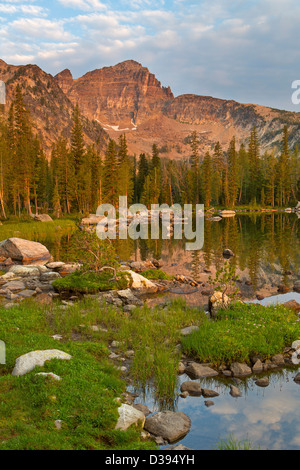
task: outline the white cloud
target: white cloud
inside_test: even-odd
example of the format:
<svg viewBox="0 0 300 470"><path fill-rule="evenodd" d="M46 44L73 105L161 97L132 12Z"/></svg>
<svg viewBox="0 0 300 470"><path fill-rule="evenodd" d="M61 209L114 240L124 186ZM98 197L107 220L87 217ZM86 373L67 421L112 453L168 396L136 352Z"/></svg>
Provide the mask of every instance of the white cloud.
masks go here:
<svg viewBox="0 0 300 470"><path fill-rule="evenodd" d="M74 36L68 32L64 31L64 25L63 21L52 21L48 19L36 18L22 18L14 21L11 25L12 29L16 32L21 33L28 37L40 39L45 38L50 39L54 41L69 41Z"/></svg>
<svg viewBox="0 0 300 470"><path fill-rule="evenodd" d="M175 95L186 93L206 94L212 96L281 107L290 108L290 83L299 78L297 66L299 54L297 40L299 33L300 4L295 0L258 0L254 2L242 0L204 0L200 1L178 0L128 0L112 0L108 1L94 0L54 0L46 3L39 0L1 0L0 5L0 23L1 55L3 59L29 56L23 43L31 43L33 60L50 72L57 73L60 68L70 67L77 77L90 70L132 58L148 67L164 85L170 85ZM45 43L53 43L53 47L49 48Z"/></svg>
<svg viewBox="0 0 300 470"><path fill-rule="evenodd" d="M75 9L83 10L85 11L106 10L107 6L98 0L59 0L59 1L63 6Z"/></svg>

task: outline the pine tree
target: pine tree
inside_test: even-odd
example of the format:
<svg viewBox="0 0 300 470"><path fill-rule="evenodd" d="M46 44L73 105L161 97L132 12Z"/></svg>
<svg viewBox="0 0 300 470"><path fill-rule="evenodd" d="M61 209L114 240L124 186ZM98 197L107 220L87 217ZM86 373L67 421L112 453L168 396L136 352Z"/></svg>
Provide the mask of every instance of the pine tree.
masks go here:
<svg viewBox="0 0 300 470"><path fill-rule="evenodd" d="M195 130L192 134L191 139L191 148L192 152L191 157L191 167L193 175L193 201L191 201L195 204L199 204L200 196L200 163L199 146L199 142L198 138L197 133Z"/></svg>
<svg viewBox="0 0 300 470"><path fill-rule="evenodd" d="M289 139L288 129L285 125L283 131L282 144L282 148L281 153L278 160L277 173L277 179L278 177L277 186L277 200L279 205L283 206L287 204L290 197L291 187L291 179L290 156L290 152L288 139Z"/></svg>
<svg viewBox="0 0 300 470"><path fill-rule="evenodd" d="M114 140L110 139L106 150L105 155L103 170L103 198L104 202L114 205L116 207L118 206L119 190L119 176L118 153L116 143Z"/></svg>
<svg viewBox="0 0 300 470"><path fill-rule="evenodd" d="M259 145L256 126L251 130L249 146L248 150L249 168L249 197L250 201L259 200L259 190L261 182L260 154Z"/></svg>
<svg viewBox="0 0 300 470"><path fill-rule="evenodd" d="M225 167L223 152L221 146L219 142L215 146L212 160L213 172L213 183L215 200L217 205L221 204L221 199L223 191L223 181L224 165Z"/></svg>
<svg viewBox="0 0 300 470"><path fill-rule="evenodd" d="M209 152L208 151L205 155L203 163L203 180L204 202L205 206L207 209L210 205L212 198L212 160Z"/></svg>
<svg viewBox="0 0 300 470"><path fill-rule="evenodd" d="M148 176L149 172L149 166L148 161L145 154L144 153L140 155L138 165L137 174L138 172L136 186L137 186L136 190L137 196L138 203L141 199L142 194L146 178Z"/></svg>
<svg viewBox="0 0 300 470"><path fill-rule="evenodd" d="M128 203L131 203L133 199L133 194L134 190L133 183L133 171L130 160L128 154L128 150L126 138L126 134L120 136L119 141L119 151L118 155L119 167L119 196L127 196Z"/></svg>
<svg viewBox="0 0 300 470"><path fill-rule="evenodd" d="M230 207L234 207L236 203L238 196L238 192L239 188L238 183L238 165L236 148L235 137L233 137L230 143L228 151L228 189L229 201Z"/></svg>

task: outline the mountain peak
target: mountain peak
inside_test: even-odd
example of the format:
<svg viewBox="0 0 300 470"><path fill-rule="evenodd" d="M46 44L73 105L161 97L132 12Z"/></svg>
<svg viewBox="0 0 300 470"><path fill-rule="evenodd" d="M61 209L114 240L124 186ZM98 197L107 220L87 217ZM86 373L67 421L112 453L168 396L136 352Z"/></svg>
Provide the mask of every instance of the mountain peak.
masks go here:
<svg viewBox="0 0 300 470"><path fill-rule="evenodd" d="M71 71L68 69L64 69L64 70L57 74L54 78L57 82L59 86L65 94L66 93L70 90L70 89L72 86L74 81L73 78Z"/></svg>
<svg viewBox="0 0 300 470"><path fill-rule="evenodd" d="M66 68L67 69L65 69L57 74L56 76L55 74L55 78L59 77L64 78L69 78L73 79L73 78L72 74L70 70Z"/></svg>

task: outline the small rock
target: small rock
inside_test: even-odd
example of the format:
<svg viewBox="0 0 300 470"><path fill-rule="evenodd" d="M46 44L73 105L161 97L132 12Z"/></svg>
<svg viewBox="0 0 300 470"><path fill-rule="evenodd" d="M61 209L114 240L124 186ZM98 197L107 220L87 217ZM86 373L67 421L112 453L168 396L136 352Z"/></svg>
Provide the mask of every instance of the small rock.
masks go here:
<svg viewBox="0 0 300 470"><path fill-rule="evenodd" d="M235 398L243 396L242 395L242 394L239 388L233 385L231 385L230 388L230 395Z"/></svg>
<svg viewBox="0 0 300 470"><path fill-rule="evenodd" d="M293 342L292 345L292 349L296 350L300 348L300 340L297 340Z"/></svg>
<svg viewBox="0 0 300 470"><path fill-rule="evenodd" d="M273 363L279 366L285 364L284 356L281 354L279 354L272 357L272 363Z"/></svg>
<svg viewBox="0 0 300 470"><path fill-rule="evenodd" d="M234 257L235 256L232 250L229 249L225 249L223 252L223 257L226 258Z"/></svg>
<svg viewBox="0 0 300 470"><path fill-rule="evenodd" d="M55 426L57 430L61 430L62 426L62 421L60 420L56 420L55 422Z"/></svg>
<svg viewBox="0 0 300 470"><path fill-rule="evenodd" d="M264 377L264 378L259 379L255 382L257 386L261 387L265 387L269 386L269 379L268 377Z"/></svg>
<svg viewBox="0 0 300 470"><path fill-rule="evenodd" d="M53 222L53 219L47 214L38 214L40 215L35 215L34 218L35 221L44 222Z"/></svg>
<svg viewBox="0 0 300 470"><path fill-rule="evenodd" d="M294 380L295 382L300 384L300 373L299 373L295 376Z"/></svg>
<svg viewBox="0 0 300 470"><path fill-rule="evenodd" d="M209 377L217 376L218 372L207 366L193 362L189 364L185 371L188 375L194 378Z"/></svg>
<svg viewBox="0 0 300 470"><path fill-rule="evenodd" d="M133 407L139 411L141 411L145 416L146 417L150 415L152 413L146 405L140 404L134 404Z"/></svg>
<svg viewBox="0 0 300 470"><path fill-rule="evenodd" d="M253 373L259 373L263 371L263 365L260 359L258 359L255 363L252 368Z"/></svg>
<svg viewBox="0 0 300 470"><path fill-rule="evenodd" d="M211 398L218 397L219 395L219 393L215 392L217 391L206 389L202 389L202 394L204 398Z"/></svg>
<svg viewBox="0 0 300 470"><path fill-rule="evenodd" d="M61 381L62 379L58 375L51 373L45 373L41 372L41 373L34 374L37 376L41 376L52 379L56 381Z"/></svg>
<svg viewBox="0 0 300 470"><path fill-rule="evenodd" d="M20 277L39 277L40 275L40 271L37 266L29 266L31 265L26 266L18 265L14 265L9 269L9 273L12 273Z"/></svg>
<svg viewBox="0 0 300 470"><path fill-rule="evenodd" d="M210 407L215 405L215 403L213 401L207 400L204 402L206 407Z"/></svg>
<svg viewBox="0 0 300 470"><path fill-rule="evenodd" d="M194 332L195 331L199 330L199 326L191 326L187 327L181 330L181 335L183 336L187 336Z"/></svg>
<svg viewBox="0 0 300 470"><path fill-rule="evenodd" d="M175 446L170 446L165 448L164 450L167 451L188 451L193 450L181 444L179 444Z"/></svg>
<svg viewBox="0 0 300 470"><path fill-rule="evenodd" d="M65 266L65 263L61 262L51 262L47 264L46 267L51 270L54 270L62 268Z"/></svg>
<svg viewBox="0 0 300 470"><path fill-rule="evenodd" d="M51 337L55 340L61 341L63 338L63 336L61 335L54 335Z"/></svg>
<svg viewBox="0 0 300 470"><path fill-rule="evenodd" d="M288 293L290 290L291 289L287 286L283 284L282 284L278 286L278 292L284 294L284 293Z"/></svg>
<svg viewBox="0 0 300 470"><path fill-rule="evenodd" d="M27 288L26 287L24 283L25 282L19 281L12 281L7 283L1 287L4 289L9 289L9 291L14 292L21 291Z"/></svg>
<svg viewBox="0 0 300 470"><path fill-rule="evenodd" d="M36 295L36 292L32 290L26 289L28 290L24 290L18 293L18 295L19 295L24 298L28 298L32 297Z"/></svg>
<svg viewBox="0 0 300 470"><path fill-rule="evenodd" d="M44 282L49 282L57 279L61 277L62 276L58 273L53 271L52 273L51 271L49 272L43 273L40 278L41 281Z"/></svg>
<svg viewBox="0 0 300 470"><path fill-rule="evenodd" d="M136 409L132 406L125 404L122 405L122 406L118 408L119 415L119 419L116 425L115 429L119 429L125 431L132 425L138 425L139 422L142 426L144 426L145 420L145 415L140 411Z"/></svg>
<svg viewBox="0 0 300 470"><path fill-rule="evenodd" d="M300 312L300 305L297 301L293 300L290 301L285 303L282 305L291 310L292 310L297 313Z"/></svg>
<svg viewBox="0 0 300 470"><path fill-rule="evenodd" d="M240 363L234 362L236 363L232 363L230 368L233 374L233 376L238 377L242 377L247 376L252 374L252 371L250 367L245 363Z"/></svg>

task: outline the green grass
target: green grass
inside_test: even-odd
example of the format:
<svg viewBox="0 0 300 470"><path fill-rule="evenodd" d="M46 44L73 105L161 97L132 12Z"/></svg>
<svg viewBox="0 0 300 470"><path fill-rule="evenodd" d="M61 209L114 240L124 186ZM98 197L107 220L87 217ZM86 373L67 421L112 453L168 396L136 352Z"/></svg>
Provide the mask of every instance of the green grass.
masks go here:
<svg viewBox="0 0 300 470"><path fill-rule="evenodd" d="M96 273L92 272L84 273L77 271L66 277L55 280L52 285L57 292L69 294L93 294L102 291L107 291L115 289L121 290L129 288L132 282L128 274L121 272L117 272L117 280L114 280L112 271L108 270L100 273Z"/></svg>
<svg viewBox="0 0 300 470"><path fill-rule="evenodd" d="M135 351L130 374L136 386L144 386L151 380L156 388L158 400L171 402L176 394L177 370L180 355L176 346L180 341L180 328L192 324L201 324L202 318L198 310L191 309L178 300L164 309L137 308L130 317L113 307L91 298L87 298L63 309L59 304L41 306L33 300L27 300L10 310L0 309L0 337L6 344L7 364L0 367L0 450L9 449L27 450L40 449L62 450L81 449L155 449L154 443L141 441L139 431L135 428L123 432L114 430L118 415L116 398L126 389L126 382L108 358L110 341L115 340L121 343L117 351L121 355L131 348ZM54 360L46 363L43 368L38 368L22 377L13 377L11 373L18 356L38 349L59 349L72 355L72 361ZM40 371L52 372L62 378L62 382L56 382L34 375ZM57 430L53 424L57 420L62 420L62 430ZM63 341L57 341L51 337L56 334L62 335ZM94 331L91 326L99 326L99 331Z"/></svg>
<svg viewBox="0 0 300 470"><path fill-rule="evenodd" d="M259 448L255 449L253 445L250 441L246 440L244 440L240 441L236 439L234 435L230 434L227 439L221 439L216 445L215 451L216 450L230 450L228 451L237 450L241 450L245 451L254 450L259 450Z"/></svg>
<svg viewBox="0 0 300 470"><path fill-rule="evenodd" d="M71 316L73 321L68 321L63 332L67 332L65 342L56 341L51 337L57 330L57 322L53 320L58 307L50 308L41 307L33 302L26 301L19 306L8 310L0 309L0 337L6 344L7 364L0 367L0 450L42 450L46 449L53 450L149 449L154 448L154 444L141 442L138 430L134 429L124 432L114 430L118 415L116 398L125 390L125 383L120 378L120 373L108 360L108 351L104 341L83 336L80 341L70 341L72 332L80 329L78 323L80 319L77 313ZM22 377L13 377L11 374L16 358L23 354L37 349L60 349L72 355L71 361L54 360L46 363L43 368L38 368ZM62 378L60 383L34 375L39 371L51 371ZM53 423L57 420L62 420L62 429L58 431Z"/></svg>
<svg viewBox="0 0 300 470"><path fill-rule="evenodd" d="M236 302L230 309L220 311L216 321L206 320L198 331L193 332L190 336L183 338L182 345L185 353L196 358L201 362L210 362L216 365L229 365L233 362L248 362L252 355L260 355L265 359L282 352L285 347L291 345L293 341L300 338L300 324L297 320L296 314L282 306L265 307L257 305L250 305Z"/></svg>
<svg viewBox="0 0 300 470"><path fill-rule="evenodd" d="M171 276L164 272L163 270L159 269L150 269L145 271L144 271L141 273L143 277L144 277L150 280L172 280L173 278L173 276Z"/></svg>
<svg viewBox="0 0 300 470"><path fill-rule="evenodd" d="M3 240L9 238L16 237L20 237L34 241L37 237L41 239L57 235L57 232L72 232L76 227L76 223L74 219L57 219L52 222L38 222L31 219L31 220L26 219L23 221L13 219L5 222L0 227L0 239Z"/></svg>

